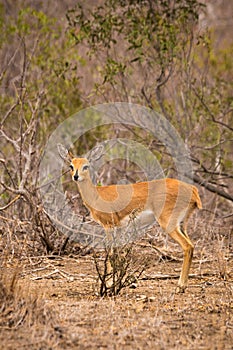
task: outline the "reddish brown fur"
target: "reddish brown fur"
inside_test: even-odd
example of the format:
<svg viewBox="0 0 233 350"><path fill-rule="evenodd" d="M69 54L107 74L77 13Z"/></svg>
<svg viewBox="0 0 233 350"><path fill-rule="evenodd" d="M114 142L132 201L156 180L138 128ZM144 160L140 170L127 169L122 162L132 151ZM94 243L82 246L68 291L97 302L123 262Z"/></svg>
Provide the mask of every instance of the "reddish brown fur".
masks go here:
<svg viewBox="0 0 233 350"><path fill-rule="evenodd" d="M133 214L135 217L142 212L153 214L155 218L163 229L175 240L180 244L184 252L184 259L181 274L178 285L181 292L186 288L193 252L193 245L186 232L187 222L195 208L201 209L202 205L197 188L193 186L175 179L162 179L126 185L96 186L92 184L90 177L89 170L82 167L89 166L88 160L84 158L74 158L70 160L73 167L71 174L74 180L76 175L79 189L84 203L89 209L94 220L103 226L107 232L111 228L122 225L124 219L129 217Z"/></svg>

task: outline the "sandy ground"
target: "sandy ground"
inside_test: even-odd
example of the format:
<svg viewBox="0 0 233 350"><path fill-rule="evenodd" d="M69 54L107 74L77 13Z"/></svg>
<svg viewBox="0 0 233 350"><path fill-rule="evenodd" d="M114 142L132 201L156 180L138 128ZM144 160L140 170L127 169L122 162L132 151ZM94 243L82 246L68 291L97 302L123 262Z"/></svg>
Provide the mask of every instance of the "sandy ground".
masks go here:
<svg viewBox="0 0 233 350"><path fill-rule="evenodd" d="M136 349L233 349L233 258L231 242L220 246L219 239L207 247L201 240L196 248L189 281L189 286L184 294L175 294L176 285L181 267L182 256L178 247L170 243L167 248L170 252L178 258L174 261L165 261L161 259L153 248L147 244L138 244L134 253L139 260L143 256L149 263L149 268L144 271L137 283L137 288L124 288L118 296L102 298L98 295L97 277L93 255L78 256L74 255L49 258L45 256L25 259L20 270L17 290L24 295L24 299L37 300L32 308L32 315L23 322L19 322L15 326L1 327L0 332L1 349ZM9 263L9 272L13 263Z"/></svg>

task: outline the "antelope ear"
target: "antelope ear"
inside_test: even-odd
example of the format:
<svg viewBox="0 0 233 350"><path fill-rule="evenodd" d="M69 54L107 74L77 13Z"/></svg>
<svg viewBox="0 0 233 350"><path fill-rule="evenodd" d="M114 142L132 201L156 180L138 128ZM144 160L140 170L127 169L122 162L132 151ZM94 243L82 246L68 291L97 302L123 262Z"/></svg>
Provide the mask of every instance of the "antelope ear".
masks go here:
<svg viewBox="0 0 233 350"><path fill-rule="evenodd" d="M67 156L70 162L73 158L75 158L73 154L69 149L68 152Z"/></svg>
<svg viewBox="0 0 233 350"><path fill-rule="evenodd" d="M68 150L61 144L57 144L57 146L58 152L60 156L65 162L70 163L70 162L74 157L70 150Z"/></svg>
<svg viewBox="0 0 233 350"><path fill-rule="evenodd" d="M100 144L96 146L89 152L88 157L88 159L90 162L95 161L99 159L103 156L104 152L104 146Z"/></svg>

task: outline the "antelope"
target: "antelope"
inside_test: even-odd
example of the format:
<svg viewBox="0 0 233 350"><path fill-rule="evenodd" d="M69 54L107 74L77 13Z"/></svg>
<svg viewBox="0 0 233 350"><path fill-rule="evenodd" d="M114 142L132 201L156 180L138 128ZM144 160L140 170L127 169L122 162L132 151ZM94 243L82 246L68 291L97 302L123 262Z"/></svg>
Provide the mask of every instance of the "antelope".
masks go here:
<svg viewBox="0 0 233 350"><path fill-rule="evenodd" d="M89 210L93 220L102 225L108 237L112 229L120 227L126 227L133 216L139 225L150 225L157 221L161 228L180 245L183 250L183 262L177 289L178 292L184 292L187 286L188 281L188 277L193 255L194 246L187 233L187 222L194 210L202 208L201 200L198 193L198 189L194 186L173 178L165 178L131 184L123 184L104 186L97 186L93 184L90 174L90 161L86 158L77 158L73 156L71 152L60 148L59 152L64 160L64 153L69 163L72 180L76 182L84 204ZM94 159L98 156L99 150L98 145L91 154Z"/></svg>

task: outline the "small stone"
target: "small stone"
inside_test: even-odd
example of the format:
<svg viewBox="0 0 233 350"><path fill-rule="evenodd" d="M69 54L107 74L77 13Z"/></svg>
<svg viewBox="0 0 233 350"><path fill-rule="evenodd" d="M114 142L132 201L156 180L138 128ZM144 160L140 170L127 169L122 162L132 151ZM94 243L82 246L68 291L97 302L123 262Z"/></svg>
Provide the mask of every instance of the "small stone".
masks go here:
<svg viewBox="0 0 233 350"><path fill-rule="evenodd" d="M133 283L128 287L131 289L136 289L137 287L137 283Z"/></svg>
<svg viewBox="0 0 233 350"><path fill-rule="evenodd" d="M148 299L149 302L155 302L156 301L156 297L152 296L151 295Z"/></svg>
<svg viewBox="0 0 233 350"><path fill-rule="evenodd" d="M136 299L138 301L143 301L144 302L148 300L147 296L145 295L138 295Z"/></svg>

